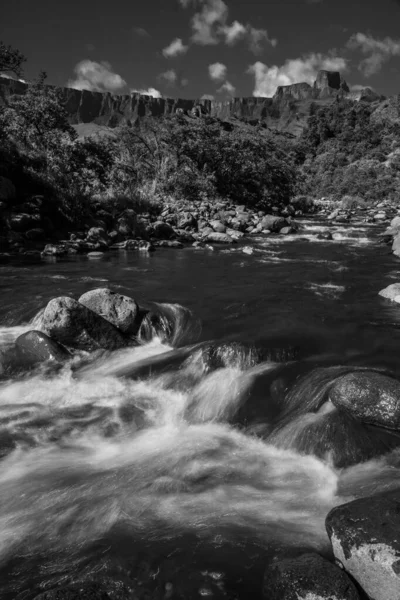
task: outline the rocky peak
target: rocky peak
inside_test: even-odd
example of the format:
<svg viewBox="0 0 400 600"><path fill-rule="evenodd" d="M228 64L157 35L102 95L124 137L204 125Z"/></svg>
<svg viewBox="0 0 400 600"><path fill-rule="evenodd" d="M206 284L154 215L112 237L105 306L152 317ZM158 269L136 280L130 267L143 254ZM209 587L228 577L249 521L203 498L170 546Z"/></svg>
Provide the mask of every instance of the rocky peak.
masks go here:
<svg viewBox="0 0 400 600"><path fill-rule="evenodd" d="M339 91L350 92L349 88L346 82L338 71L334 71L320 70L318 73L317 78L314 84L314 91L318 91L319 95L329 93L327 94L331 94L333 90Z"/></svg>

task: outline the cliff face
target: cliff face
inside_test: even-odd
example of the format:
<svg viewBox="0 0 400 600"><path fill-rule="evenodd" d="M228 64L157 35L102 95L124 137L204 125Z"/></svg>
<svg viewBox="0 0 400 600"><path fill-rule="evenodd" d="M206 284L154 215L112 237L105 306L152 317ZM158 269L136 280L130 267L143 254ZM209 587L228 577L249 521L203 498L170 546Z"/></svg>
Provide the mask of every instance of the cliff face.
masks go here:
<svg viewBox="0 0 400 600"><path fill-rule="evenodd" d="M262 121L269 127L295 134L300 133L308 116L311 103L324 103L331 101L339 95L351 97L348 86L338 72L320 71L314 86L304 83L298 83L287 86L279 86L273 98L237 98L223 102L219 101L158 98L137 94L119 96L108 93L93 92L68 88L59 88L66 109L70 116L70 122L75 125L89 123L115 128L119 123L133 123L139 119L173 114L180 110L194 114L206 114L223 119L235 118ZM28 88L27 84L0 76L0 102L7 103L8 98L15 94L24 94Z"/></svg>

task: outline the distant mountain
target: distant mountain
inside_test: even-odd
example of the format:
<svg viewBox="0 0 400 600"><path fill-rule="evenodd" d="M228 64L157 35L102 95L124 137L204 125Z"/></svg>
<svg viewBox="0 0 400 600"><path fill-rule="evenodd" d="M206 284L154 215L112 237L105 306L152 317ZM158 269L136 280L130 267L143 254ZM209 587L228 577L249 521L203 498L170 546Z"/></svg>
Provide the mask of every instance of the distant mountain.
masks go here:
<svg viewBox="0 0 400 600"><path fill-rule="evenodd" d="M320 71L313 85L304 82L279 87L272 98L260 97L237 98L227 101L218 101L214 100L157 98L136 93L129 95L119 95L66 88L59 88L67 111L70 116L70 122L75 125L79 133L83 124L92 124L102 129L109 127L113 128L122 123L133 123L142 118L174 114L178 111L196 115L208 115L223 119L238 119L249 122L263 122L267 127L298 136L303 130L308 118L315 107L327 105L340 98L347 98L354 101L376 102L385 99L370 88L365 88L352 93L339 72ZM10 96L16 94L24 94L29 84L0 76L0 102L5 103Z"/></svg>

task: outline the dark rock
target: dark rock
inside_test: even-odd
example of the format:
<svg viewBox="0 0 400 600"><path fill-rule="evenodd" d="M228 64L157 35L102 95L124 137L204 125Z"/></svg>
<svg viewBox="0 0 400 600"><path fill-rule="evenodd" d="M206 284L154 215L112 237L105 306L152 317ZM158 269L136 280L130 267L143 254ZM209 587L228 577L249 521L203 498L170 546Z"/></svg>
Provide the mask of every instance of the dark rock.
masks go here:
<svg viewBox="0 0 400 600"><path fill-rule="evenodd" d="M163 239L168 240L172 238L175 234L174 229L169 225L168 224L161 221L156 221L158 222L155 222L152 228L154 233L154 236L159 239Z"/></svg>
<svg viewBox="0 0 400 600"><path fill-rule="evenodd" d="M128 341L119 330L108 321L82 304L68 297L59 297L50 301L46 307L43 316L43 329L49 336L68 347L90 351L97 349L115 350L128 345Z"/></svg>
<svg viewBox="0 0 400 600"><path fill-rule="evenodd" d="M274 233L280 233L281 229L287 226L289 224L285 218L273 215L267 215L262 218L261 224L263 229L267 229Z"/></svg>
<svg viewBox="0 0 400 600"><path fill-rule="evenodd" d="M268 566L264 576L263 593L264 600L358 600L359 596L354 585L344 571L315 553L309 553L293 558L279 559Z"/></svg>
<svg viewBox="0 0 400 600"><path fill-rule="evenodd" d="M347 374L340 377L335 381L329 392L329 397L333 404L359 421L394 430L400 430L400 381L379 373L361 371Z"/></svg>
<svg viewBox="0 0 400 600"><path fill-rule="evenodd" d="M326 527L332 546L335 557L358 583L368 596L374 600L398 600L400 596L400 493L396 491L383 493L373 497L362 498L337 507L330 511L326 519Z"/></svg>
<svg viewBox="0 0 400 600"><path fill-rule="evenodd" d="M62 346L40 331L33 330L19 336L15 343L18 359L26 366L32 366L37 363L48 362L62 363L71 356L69 352Z"/></svg>
<svg viewBox="0 0 400 600"><path fill-rule="evenodd" d="M79 302L105 319L126 334L135 335L140 327L141 317L139 307L135 300L129 297L114 292L106 288L99 288L90 291L84 294L79 298Z"/></svg>

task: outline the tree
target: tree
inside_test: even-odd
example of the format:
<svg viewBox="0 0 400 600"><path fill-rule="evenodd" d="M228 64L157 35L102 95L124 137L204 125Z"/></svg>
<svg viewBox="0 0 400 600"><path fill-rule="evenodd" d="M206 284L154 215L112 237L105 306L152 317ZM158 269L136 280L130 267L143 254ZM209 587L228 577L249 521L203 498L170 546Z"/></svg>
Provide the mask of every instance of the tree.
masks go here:
<svg viewBox="0 0 400 600"><path fill-rule="evenodd" d="M0 39L0 72L6 72L15 74L17 77L21 77L23 70L22 66L26 59L24 55L18 50L9 45L7 47Z"/></svg>

